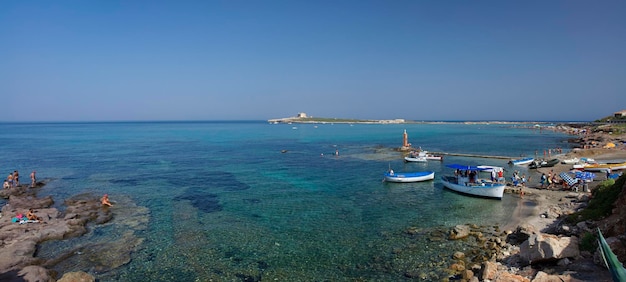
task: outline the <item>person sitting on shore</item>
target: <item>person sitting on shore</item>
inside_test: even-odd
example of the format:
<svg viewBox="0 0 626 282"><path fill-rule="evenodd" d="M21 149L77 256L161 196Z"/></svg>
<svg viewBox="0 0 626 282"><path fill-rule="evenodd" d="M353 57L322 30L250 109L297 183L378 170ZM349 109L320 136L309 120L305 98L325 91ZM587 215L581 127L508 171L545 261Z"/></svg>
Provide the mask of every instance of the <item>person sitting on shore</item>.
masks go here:
<svg viewBox="0 0 626 282"><path fill-rule="evenodd" d="M3 184L3 189L7 189L11 188L9 183L8 180L5 179L4 183Z"/></svg>
<svg viewBox="0 0 626 282"><path fill-rule="evenodd" d="M26 218L29 220L38 221L42 221L42 218L35 215L35 214L32 208L31 209L30 208L26 214Z"/></svg>
<svg viewBox="0 0 626 282"><path fill-rule="evenodd" d="M109 206L113 206L112 205L109 200L108 195L109 194L104 194L104 195L101 199L102 206L103 205L105 205L111 207Z"/></svg>

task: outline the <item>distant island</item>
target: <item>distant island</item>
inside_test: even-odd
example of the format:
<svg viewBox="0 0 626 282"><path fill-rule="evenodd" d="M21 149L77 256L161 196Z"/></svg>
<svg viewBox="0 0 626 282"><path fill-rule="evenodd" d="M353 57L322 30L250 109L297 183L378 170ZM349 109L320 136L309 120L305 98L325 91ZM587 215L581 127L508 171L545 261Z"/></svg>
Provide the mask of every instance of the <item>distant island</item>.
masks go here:
<svg viewBox="0 0 626 282"><path fill-rule="evenodd" d="M447 124L451 123L466 124L531 124L535 125L540 124L551 124L554 122L538 121L416 121L401 119L387 119L383 120L365 119L330 118L324 117L318 117L308 116L306 113L302 112L292 117L270 119L267 121L271 124L292 123L351 123L374 124L417 124L415 123L424 124Z"/></svg>
<svg viewBox="0 0 626 282"><path fill-rule="evenodd" d="M332 118L327 118L307 116L307 114L302 112L293 117L282 118L274 119L269 119L268 122L272 124L285 123L365 123L388 124L397 124L406 123L405 119L380 120L370 120L354 119Z"/></svg>

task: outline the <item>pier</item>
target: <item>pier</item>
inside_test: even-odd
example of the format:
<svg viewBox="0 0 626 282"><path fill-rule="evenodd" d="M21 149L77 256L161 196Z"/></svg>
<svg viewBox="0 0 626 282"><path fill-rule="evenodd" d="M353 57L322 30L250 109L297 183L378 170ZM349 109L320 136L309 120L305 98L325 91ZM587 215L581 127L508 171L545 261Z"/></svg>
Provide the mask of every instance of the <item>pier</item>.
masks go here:
<svg viewBox="0 0 626 282"><path fill-rule="evenodd" d="M500 159L508 159L506 160L514 159L514 157L505 156L485 155L476 154L456 153L436 152L430 152L429 150L429 153L441 155L455 156L468 157L481 158Z"/></svg>

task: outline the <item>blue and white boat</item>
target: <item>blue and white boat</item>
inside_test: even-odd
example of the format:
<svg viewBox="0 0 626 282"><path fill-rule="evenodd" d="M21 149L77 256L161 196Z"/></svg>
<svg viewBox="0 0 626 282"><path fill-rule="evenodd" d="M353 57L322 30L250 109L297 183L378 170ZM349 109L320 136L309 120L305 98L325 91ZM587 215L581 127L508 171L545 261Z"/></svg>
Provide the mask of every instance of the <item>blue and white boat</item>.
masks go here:
<svg viewBox="0 0 626 282"><path fill-rule="evenodd" d="M416 182L432 180L434 179L434 171L412 172L395 172L391 171L385 173L384 177L384 181L393 182L405 183L410 182Z"/></svg>
<svg viewBox="0 0 626 282"><path fill-rule="evenodd" d="M489 168L484 167L460 165L456 164L447 165L447 167L455 169L455 176L443 176L441 179L445 188L467 195L479 197L489 198L502 199L506 184L492 181L487 179L483 179L479 178L479 172L489 170Z"/></svg>
<svg viewBox="0 0 626 282"><path fill-rule="evenodd" d="M525 165L529 164L534 161L534 158L530 157L526 158L525 158L510 160L509 163L513 165Z"/></svg>

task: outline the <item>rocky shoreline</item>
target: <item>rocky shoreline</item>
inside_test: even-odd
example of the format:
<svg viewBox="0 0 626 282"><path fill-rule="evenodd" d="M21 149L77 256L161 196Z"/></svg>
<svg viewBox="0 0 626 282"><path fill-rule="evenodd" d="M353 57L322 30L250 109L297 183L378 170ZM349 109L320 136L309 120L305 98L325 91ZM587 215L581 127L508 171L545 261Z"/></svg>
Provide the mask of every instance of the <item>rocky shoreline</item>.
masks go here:
<svg viewBox="0 0 626 282"><path fill-rule="evenodd" d="M524 197L520 196L520 188L510 186L507 191L520 199L512 222L502 227L481 227L470 225L459 225L448 231L450 240L466 240L470 237L475 246L470 254L458 251L450 254L453 261L448 269L451 274L450 280L471 281L530 281L534 282L553 281L613 281L598 251L581 250L580 246L598 229L602 231L614 252L622 262L626 261L626 212L621 212L619 208L614 209L612 215L598 221L583 221L571 226L565 219L570 215L587 207L593 191L605 177L601 175L590 186L590 191L567 191L559 189L542 189L538 183L541 173L547 173L551 170L555 173L570 171L572 166L559 164L554 167L537 169L536 174L529 175L532 180L524 190ZM589 128L582 129L577 127L559 126L551 129L575 135L570 141L578 144L579 148L558 157L562 159L587 157L599 160L626 160L625 136L609 134ZM614 207L619 207L626 203L626 187L623 187ZM472 256L484 252L492 254L489 258ZM618 144L613 149L602 148L609 143Z"/></svg>
<svg viewBox="0 0 626 282"><path fill-rule="evenodd" d="M39 198L36 193L45 186L45 182L39 182L33 187L22 185L12 188L0 190L0 197L8 199L1 211L0 224L0 281L97 281L92 275L82 271L60 273L55 269L89 269L95 272L113 269L129 262L131 254L143 241L133 233L147 227L148 217L147 209L135 206L127 202L121 204L132 210L126 215L117 214L119 207L103 207L97 195L83 194L74 196L64 202L65 208L62 212L53 207L54 201L50 196ZM91 240L84 244L56 253L51 257L44 258L36 255L40 244L50 241L69 240L88 234L96 228L107 225L118 225L126 233L118 239ZM25 214L29 209L33 209L35 214L39 218L38 222L30 221L19 221L16 217L20 214ZM67 263L75 267L66 267Z"/></svg>

